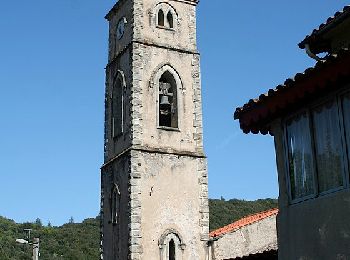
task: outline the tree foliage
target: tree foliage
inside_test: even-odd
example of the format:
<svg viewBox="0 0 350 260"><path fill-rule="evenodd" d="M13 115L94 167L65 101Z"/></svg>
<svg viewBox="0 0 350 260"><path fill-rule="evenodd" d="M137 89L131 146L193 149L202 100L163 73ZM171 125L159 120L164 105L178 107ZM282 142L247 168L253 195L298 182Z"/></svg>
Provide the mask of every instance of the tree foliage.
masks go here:
<svg viewBox="0 0 350 260"><path fill-rule="evenodd" d="M69 260L82 260L99 259L100 230L99 217L86 219L81 223L74 223L73 217L69 219L69 223L56 227L51 225L43 226L39 218L33 223L16 223L12 220L0 216L0 260L31 260L31 246L18 244L15 241L16 238L26 238L26 234L22 231L26 228L32 229L31 237L40 237L40 260L47 260L62 259ZM212 230L231 223L245 216L272 208L277 207L277 200L273 199L263 199L255 201L247 201L234 199L228 200L222 199L209 199L210 215L210 229Z"/></svg>
<svg viewBox="0 0 350 260"><path fill-rule="evenodd" d="M229 224L246 216L252 214L267 210L273 208L277 207L277 199L261 199L254 201L250 201L240 200L236 199L226 200L221 197L221 199L209 199L210 217L210 230L214 230Z"/></svg>
<svg viewBox="0 0 350 260"><path fill-rule="evenodd" d="M43 226L37 220L33 223L26 223L18 224L11 220L1 217L0 218L0 260L31 260L32 249L30 245L22 245L15 242L16 238L26 238L26 234L22 230L28 228L32 229L31 238L36 237L40 237L40 259L43 260L64 259L71 260L82 260L99 259L99 242L100 238L99 227L99 218L86 219L81 223L68 223L58 227Z"/></svg>

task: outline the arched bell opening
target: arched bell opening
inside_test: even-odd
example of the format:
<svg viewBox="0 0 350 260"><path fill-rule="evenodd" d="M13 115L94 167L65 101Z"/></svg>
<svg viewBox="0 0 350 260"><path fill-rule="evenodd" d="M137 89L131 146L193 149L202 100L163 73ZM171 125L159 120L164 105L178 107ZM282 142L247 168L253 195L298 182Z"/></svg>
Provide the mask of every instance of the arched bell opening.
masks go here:
<svg viewBox="0 0 350 260"><path fill-rule="evenodd" d="M177 97L177 86L176 81L173 75L169 71L165 71L162 75L159 80L159 112L158 110L159 116L159 126L175 128L178 128L178 120Z"/></svg>

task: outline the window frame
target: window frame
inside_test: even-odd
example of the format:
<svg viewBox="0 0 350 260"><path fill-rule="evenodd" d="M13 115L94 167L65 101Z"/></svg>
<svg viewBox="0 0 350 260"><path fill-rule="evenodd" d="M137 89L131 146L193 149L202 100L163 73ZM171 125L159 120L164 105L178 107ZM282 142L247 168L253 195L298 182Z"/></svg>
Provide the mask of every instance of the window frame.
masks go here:
<svg viewBox="0 0 350 260"><path fill-rule="evenodd" d="M313 137L311 132L310 134L311 141L312 157L312 162L314 171L313 172L313 183L314 193L300 198L293 199L292 194L291 180L290 176L289 157L289 147L287 125L287 121L298 116L302 114L306 114L307 115L309 130L312 126L312 124L310 116L310 110L304 108L296 112L287 117L283 122L284 131L283 132L283 139L284 137L283 147L285 160L287 187L289 197L290 201L292 201L296 203L305 200L313 198L317 195L318 191L318 184L317 186L318 180L316 171L316 163L314 157L314 142Z"/></svg>
<svg viewBox="0 0 350 260"><path fill-rule="evenodd" d="M350 85L346 85L346 89L344 89L338 92L338 101L340 105L339 106L340 111L339 111L341 118L341 126L343 143L343 149L345 152L343 156L345 162L345 166L347 173L345 177L346 177L346 184L348 184L349 189L350 187L350 137L348 141L346 135L347 131L345 130L348 130L350 136L350 128L346 129L345 121L345 117L343 103L342 97L346 95L350 95Z"/></svg>
<svg viewBox="0 0 350 260"><path fill-rule="evenodd" d="M173 32L177 31L178 23L178 15L176 9L171 5L169 3L162 2L158 4L154 7L154 11L153 18L150 19L154 19L154 24L156 28L164 30ZM159 23L159 14L160 10L162 11L164 16L163 19L163 23L165 24L161 25ZM170 13L172 17L172 26L173 24L172 28L168 20L168 14Z"/></svg>
<svg viewBox="0 0 350 260"><path fill-rule="evenodd" d="M317 193L320 197L321 196L341 190L345 189L347 186L346 179L346 175L348 175L349 174L346 168L347 161L345 160L344 156L344 152L346 152L346 150L344 150L344 132L345 130L340 122L344 119L343 118L341 111L339 100L340 95L335 94L330 95L330 96L323 98L318 102L310 106L310 114L312 114L312 111L326 104L333 101L336 105L336 107L339 119L338 126L339 124L341 134L340 139L341 137L342 160L343 168L342 172L343 186L337 187L321 192L319 190L318 184L317 187ZM319 178L318 175L318 168L316 156L316 144L315 140L314 131L315 127L313 121L311 122L312 126L311 132L313 141L313 151L314 159L316 166L316 168L317 182ZM313 117L310 118L313 119ZM319 183L318 181L317 184Z"/></svg>
<svg viewBox="0 0 350 260"><path fill-rule="evenodd" d="M283 118L282 122L283 136L283 142L282 144L284 156L285 174L288 196L289 200L289 204L295 204L312 199L315 199L319 197L323 197L350 188L350 148L347 143L343 109L342 97L350 93L350 90L347 88L330 94L325 97L320 98L313 102ZM339 119L338 123L340 128L341 136L340 135L341 141L342 156L341 156L343 167L342 175L343 179L343 186L334 188L321 192L319 190L319 182L318 167L316 157L316 148L313 117L312 112L314 109L324 105L331 101L335 102ZM307 115L308 119L309 131L311 139L312 157L314 170L313 174L314 180L314 193L300 198L293 199L292 194L291 180L289 160L289 144L287 126L288 121L304 113Z"/></svg>

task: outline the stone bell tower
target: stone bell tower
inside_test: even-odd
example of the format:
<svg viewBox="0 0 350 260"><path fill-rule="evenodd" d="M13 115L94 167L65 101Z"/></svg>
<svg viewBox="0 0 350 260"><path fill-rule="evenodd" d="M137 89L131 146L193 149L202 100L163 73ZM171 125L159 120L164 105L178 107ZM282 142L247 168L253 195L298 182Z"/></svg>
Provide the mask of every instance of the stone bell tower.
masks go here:
<svg viewBox="0 0 350 260"><path fill-rule="evenodd" d="M106 70L105 121L105 161L101 171L101 255L102 259L135 260L208 260L208 243L209 220L206 159L203 150L201 92L199 55L196 44L196 12L197 0L119 0L106 16L109 23L109 57Z"/></svg>

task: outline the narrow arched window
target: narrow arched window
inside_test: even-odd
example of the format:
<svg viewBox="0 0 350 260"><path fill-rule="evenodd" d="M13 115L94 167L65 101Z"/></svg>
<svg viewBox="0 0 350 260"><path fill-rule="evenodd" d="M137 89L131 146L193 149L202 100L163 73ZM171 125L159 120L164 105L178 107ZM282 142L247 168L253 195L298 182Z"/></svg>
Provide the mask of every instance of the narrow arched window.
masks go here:
<svg viewBox="0 0 350 260"><path fill-rule="evenodd" d="M118 222L119 211L120 205L120 192L117 184L113 184L110 200L111 219L111 223L113 224L117 224Z"/></svg>
<svg viewBox="0 0 350 260"><path fill-rule="evenodd" d="M172 74L168 70L160 77L159 84L159 126L169 127L174 128L178 128L178 120L177 97L177 89L176 82Z"/></svg>
<svg viewBox="0 0 350 260"><path fill-rule="evenodd" d="M167 20L169 28L173 28L174 26L173 16L170 10L167 15Z"/></svg>
<svg viewBox="0 0 350 260"><path fill-rule="evenodd" d="M177 259L174 257L176 257L175 253L176 255L175 250L175 243L173 239L171 239L169 243L169 260L173 260Z"/></svg>
<svg viewBox="0 0 350 260"><path fill-rule="evenodd" d="M164 26L164 13L162 9L161 8L158 12L158 26Z"/></svg>
<svg viewBox="0 0 350 260"><path fill-rule="evenodd" d="M186 247L181 237L175 230L171 229L165 232L160 238L158 244L159 246L161 259L166 260L176 260L183 259L184 251Z"/></svg>
<svg viewBox="0 0 350 260"><path fill-rule="evenodd" d="M118 76L115 80L113 87L112 94L112 123L111 121L112 129L112 138L114 138L121 134L123 131L123 90L122 83L119 77Z"/></svg>

